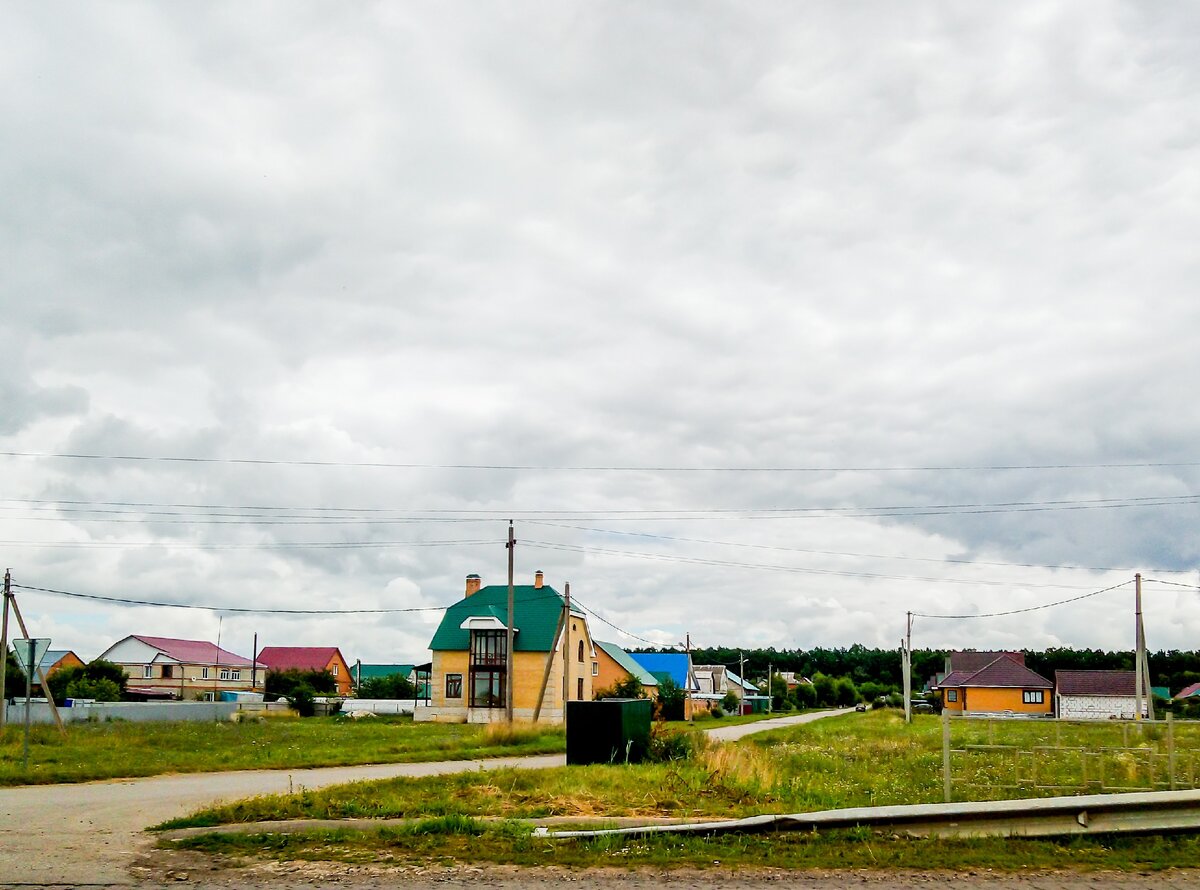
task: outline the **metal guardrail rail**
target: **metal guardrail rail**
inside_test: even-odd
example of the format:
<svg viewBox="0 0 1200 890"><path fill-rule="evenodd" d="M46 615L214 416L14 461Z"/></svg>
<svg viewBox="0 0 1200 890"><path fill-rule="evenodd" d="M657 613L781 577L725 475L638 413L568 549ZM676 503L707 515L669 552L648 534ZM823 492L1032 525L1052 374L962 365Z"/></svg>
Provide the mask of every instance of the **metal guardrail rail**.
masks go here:
<svg viewBox="0 0 1200 890"><path fill-rule="evenodd" d="M1200 831L1200 789L1114 794L1099 794L1017 800L943 803L839 809L809 813L758 816L733 820L575 831L552 831L546 828L535 829L535 836L552 839L601 837L611 835L643 835L663 833L710 834L741 832L814 831L866 827L884 829L914 837L1043 837L1134 832L1146 833Z"/></svg>

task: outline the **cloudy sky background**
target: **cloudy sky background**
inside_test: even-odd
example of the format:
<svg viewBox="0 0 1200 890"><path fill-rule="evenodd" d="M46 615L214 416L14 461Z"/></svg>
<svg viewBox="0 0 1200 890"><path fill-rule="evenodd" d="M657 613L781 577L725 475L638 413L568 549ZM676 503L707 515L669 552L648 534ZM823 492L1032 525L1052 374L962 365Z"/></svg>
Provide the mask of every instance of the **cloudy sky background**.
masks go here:
<svg viewBox="0 0 1200 890"><path fill-rule="evenodd" d="M596 612L642 639L745 646L896 645L906 612L976 614L1045 604L1147 576L1200 584L1196 382L1200 377L1197 229L1200 208L1200 8L1187 4L1027 3L999 9L951 4L628 4L555 5L9 4L0 41L0 407L0 559L25 586L217 607L368 609L436 607L458 599L467 572L504 581L506 518L516 519L518 579L540 569ZM128 607L19 592L31 630L90 659L128 632L213 639L247 656L252 644L331 644L364 661L422 661L438 613L289 617ZM1132 647L1132 586L1066 606L993 619L917 621L916 646ZM1195 648L1200 592L1148 583L1146 605L1149 646ZM85 460L10 453L215 458L219 462ZM598 624L601 638L639 642Z"/></svg>

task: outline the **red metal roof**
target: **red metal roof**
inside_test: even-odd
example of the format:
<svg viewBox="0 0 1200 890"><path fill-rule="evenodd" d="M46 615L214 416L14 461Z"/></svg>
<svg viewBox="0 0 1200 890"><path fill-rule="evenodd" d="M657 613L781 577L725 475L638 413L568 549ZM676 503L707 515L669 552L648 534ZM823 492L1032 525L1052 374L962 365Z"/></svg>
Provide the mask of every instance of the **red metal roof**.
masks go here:
<svg viewBox="0 0 1200 890"><path fill-rule="evenodd" d="M325 670L335 655L341 655L338 647L264 647L258 654L258 663L272 670Z"/></svg>
<svg viewBox="0 0 1200 890"><path fill-rule="evenodd" d="M1022 665L1025 663L1023 652L1000 651L952 651L950 655L950 665L952 673L959 671L969 673L975 672L989 665L998 657L1007 657Z"/></svg>
<svg viewBox="0 0 1200 890"><path fill-rule="evenodd" d="M1186 687L1173 697L1176 699L1182 699L1194 696L1200 691L1200 683L1195 683Z"/></svg>
<svg viewBox="0 0 1200 890"><path fill-rule="evenodd" d="M1136 695L1136 675L1134 671L1094 670L1057 670L1055 674L1055 683L1058 694L1067 695L1132 696ZM1150 690L1143 691L1148 696Z"/></svg>
<svg viewBox="0 0 1200 890"><path fill-rule="evenodd" d="M966 687L1042 688L1052 689L1054 683L1005 655L1001 655L989 664L963 680L960 685Z"/></svg>
<svg viewBox="0 0 1200 890"><path fill-rule="evenodd" d="M219 648L215 644L204 641L186 640L138 635L132 636L150 646L159 650L172 659L185 664L245 666L251 666L251 660Z"/></svg>

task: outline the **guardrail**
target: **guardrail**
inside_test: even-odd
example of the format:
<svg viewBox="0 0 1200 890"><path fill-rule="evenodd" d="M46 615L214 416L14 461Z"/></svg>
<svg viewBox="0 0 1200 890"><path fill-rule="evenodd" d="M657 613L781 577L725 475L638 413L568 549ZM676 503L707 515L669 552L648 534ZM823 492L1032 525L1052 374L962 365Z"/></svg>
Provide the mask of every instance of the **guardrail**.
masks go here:
<svg viewBox="0 0 1200 890"><path fill-rule="evenodd" d="M1175 791L1089 795L1018 800L851 808L808 813L758 816L734 820L575 831L553 831L543 828L535 829L535 836L551 839L584 838L617 835L643 835L664 833L713 834L744 832L836 830L866 826L918 837L1042 837L1139 832L1200 831L1200 790Z"/></svg>

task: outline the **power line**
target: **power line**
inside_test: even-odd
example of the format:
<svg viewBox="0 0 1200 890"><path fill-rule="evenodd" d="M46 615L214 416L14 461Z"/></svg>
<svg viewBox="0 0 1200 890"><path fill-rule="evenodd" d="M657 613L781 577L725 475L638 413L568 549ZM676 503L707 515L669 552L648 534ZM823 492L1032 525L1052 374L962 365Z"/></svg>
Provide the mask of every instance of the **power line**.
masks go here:
<svg viewBox="0 0 1200 890"><path fill-rule="evenodd" d="M998 587L1010 587L1014 586L1059 589L1084 589L1077 585L1013 582L979 579L963 579L896 575L767 564L656 554L537 541L525 540L524 544L531 547L589 554L596 554L721 567L757 569L790 573L903 581L917 581L933 583L956 583Z"/></svg>
<svg viewBox="0 0 1200 890"><path fill-rule="evenodd" d="M920 613L914 612L912 616L933 619L973 619L998 617L1037 611L1079 601L1111 591L1130 584L1130 579L1113 586L1078 596L1054 602L1031 607L987 613L956 615Z"/></svg>
<svg viewBox="0 0 1200 890"><path fill-rule="evenodd" d="M1055 565L997 562L948 558L919 557L887 554L871 554L737 542L664 535L652 533L600 528L526 519L525 524L590 532L602 534L636 537L668 541L775 551L857 558L884 559L1009 568L1035 568L1057 570L1074 570L1104 572L1111 571L1134 571L1124 567L1106 567L1071 565Z"/></svg>
<svg viewBox="0 0 1200 890"><path fill-rule="evenodd" d="M405 469L451 469L497 471L637 472L724 473L929 472L983 471L1186 468L1200 466L1200 462L1128 462L964 465L871 466L861 465L831 466L751 466L607 465L492 464L309 460L293 459L270 459L48 452L0 451L0 456L22 458L149 462L350 468Z"/></svg>
<svg viewBox="0 0 1200 890"><path fill-rule="evenodd" d="M319 542L267 542L242 544L232 543L206 543L164 539L155 541L71 541L61 542L39 541L0 541L0 546L15 546L57 549L121 549L130 547L180 549L208 551L235 551L329 549L385 549L397 547L424 547L497 545L504 542L498 540L381 541Z"/></svg>
<svg viewBox="0 0 1200 890"><path fill-rule="evenodd" d="M660 641L658 642L647 639L622 628L605 618L597 612L583 604L573 594L572 599L572 603L577 604L586 612L620 633L634 639L657 647L663 645Z"/></svg>
<svg viewBox="0 0 1200 890"><path fill-rule="evenodd" d="M1144 583L1156 583L1193 590L1200 590L1200 586L1169 581L1158 579L1143 579Z"/></svg>

